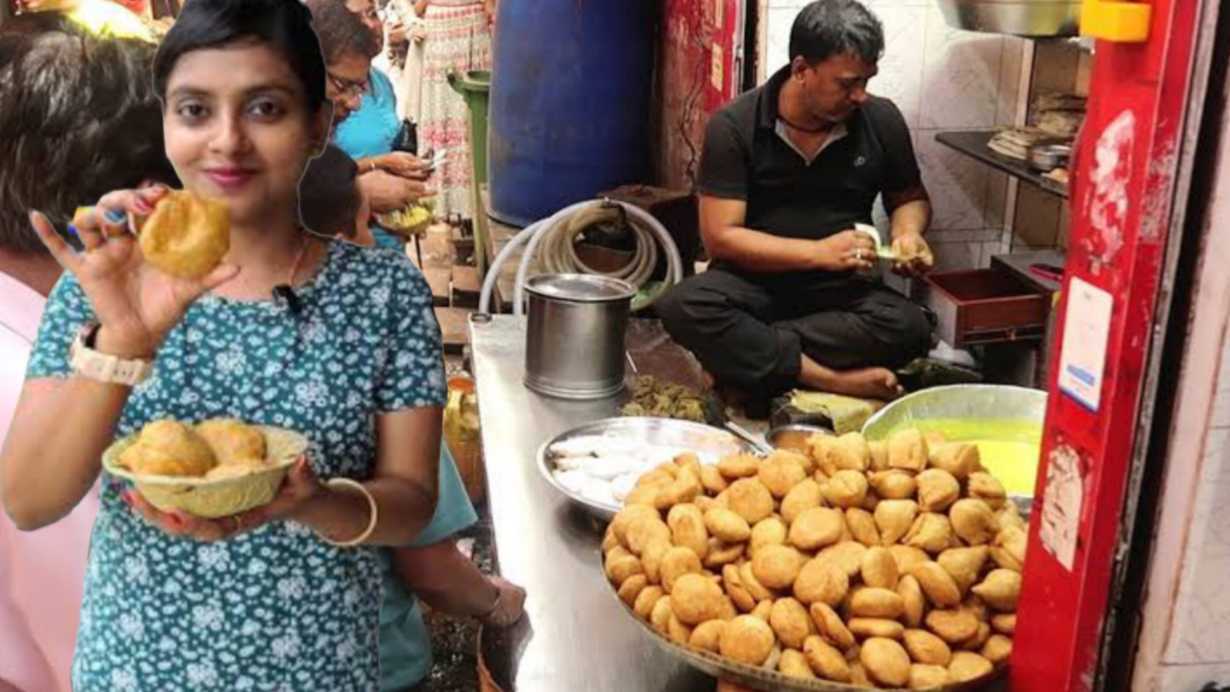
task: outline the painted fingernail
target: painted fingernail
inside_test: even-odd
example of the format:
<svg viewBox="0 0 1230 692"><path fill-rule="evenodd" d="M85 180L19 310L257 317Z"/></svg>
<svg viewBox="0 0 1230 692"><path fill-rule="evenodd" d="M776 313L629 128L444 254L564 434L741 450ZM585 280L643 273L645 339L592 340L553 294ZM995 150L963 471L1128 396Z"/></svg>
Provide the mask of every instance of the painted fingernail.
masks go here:
<svg viewBox="0 0 1230 692"><path fill-rule="evenodd" d="M68 224L66 228L67 231L71 236L76 237L79 235L78 230L73 224Z"/></svg>
<svg viewBox="0 0 1230 692"><path fill-rule="evenodd" d="M112 209L107 209L103 215L105 220L109 223L115 225L120 225L126 222L127 218L126 213L120 210Z"/></svg>
<svg viewBox="0 0 1230 692"><path fill-rule="evenodd" d="M121 498L127 505L132 506L133 504L133 500L131 495L131 491L125 490L120 493Z"/></svg>
<svg viewBox="0 0 1230 692"><path fill-rule="evenodd" d="M147 215L153 212L153 206L141 199L137 199L133 204L139 214Z"/></svg>

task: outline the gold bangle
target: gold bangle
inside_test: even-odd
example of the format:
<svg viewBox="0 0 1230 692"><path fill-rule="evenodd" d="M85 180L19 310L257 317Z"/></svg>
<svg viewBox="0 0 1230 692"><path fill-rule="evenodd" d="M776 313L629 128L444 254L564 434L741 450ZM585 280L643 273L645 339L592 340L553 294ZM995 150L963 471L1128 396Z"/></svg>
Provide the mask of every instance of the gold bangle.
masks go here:
<svg viewBox="0 0 1230 692"><path fill-rule="evenodd" d="M318 532L318 536L325 542L336 547L353 547L361 544L369 538L374 531L378 522L379 514L377 502L374 497L363 484L348 478L338 477L324 482L325 486L331 488L343 486L358 490L367 500L370 512L370 518L367 526L364 531L352 539L344 541L336 541Z"/></svg>

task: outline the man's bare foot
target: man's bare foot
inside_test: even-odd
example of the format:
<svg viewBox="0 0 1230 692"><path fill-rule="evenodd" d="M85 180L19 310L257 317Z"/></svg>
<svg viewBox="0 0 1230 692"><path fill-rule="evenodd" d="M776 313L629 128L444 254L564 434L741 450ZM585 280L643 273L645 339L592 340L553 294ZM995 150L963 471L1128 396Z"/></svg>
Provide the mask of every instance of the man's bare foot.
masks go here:
<svg viewBox="0 0 1230 692"><path fill-rule="evenodd" d="M827 391L863 398L890 400L897 398L903 393L903 388L899 385L897 377L892 371L884 368L866 368L857 370L841 371L834 371L832 384L827 387Z"/></svg>
<svg viewBox="0 0 1230 692"><path fill-rule="evenodd" d="M806 385L821 391L868 399L891 400L900 397L904 390L899 384L895 373L885 368L866 368L842 371L830 370Z"/></svg>
<svg viewBox="0 0 1230 692"><path fill-rule="evenodd" d="M896 399L904 393L895 373L885 368L876 367L848 370L835 370L823 365L805 355L801 359L801 366L799 378L802 385L810 389L862 398L889 400Z"/></svg>

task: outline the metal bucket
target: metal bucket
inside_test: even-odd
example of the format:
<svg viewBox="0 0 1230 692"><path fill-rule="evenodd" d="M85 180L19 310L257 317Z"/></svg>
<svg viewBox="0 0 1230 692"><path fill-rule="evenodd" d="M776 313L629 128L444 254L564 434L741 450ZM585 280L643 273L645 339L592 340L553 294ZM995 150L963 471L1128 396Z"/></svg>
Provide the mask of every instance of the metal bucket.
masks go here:
<svg viewBox="0 0 1230 692"><path fill-rule="evenodd" d="M567 399L597 399L611 396L623 389L625 373L625 332L635 288L627 282L603 276L572 274L548 274L527 279L528 314L525 385L532 390L545 395Z"/></svg>
<svg viewBox="0 0 1230 692"><path fill-rule="evenodd" d="M1032 37L1073 36L1078 35L1081 6L1080 0L939 0L939 6L949 26L959 29L981 32Z"/></svg>

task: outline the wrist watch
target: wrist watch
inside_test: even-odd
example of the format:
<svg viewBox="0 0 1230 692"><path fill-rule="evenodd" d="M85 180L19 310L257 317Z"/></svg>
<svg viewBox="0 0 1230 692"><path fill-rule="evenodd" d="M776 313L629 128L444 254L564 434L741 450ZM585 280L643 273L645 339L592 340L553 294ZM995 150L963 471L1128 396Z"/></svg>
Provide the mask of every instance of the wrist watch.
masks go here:
<svg viewBox="0 0 1230 692"><path fill-rule="evenodd" d="M141 359L124 359L95 350L95 341L101 326L98 322L86 322L79 331L72 344L70 351L70 366L77 375L100 382L130 386L134 386L144 381L153 373L153 362Z"/></svg>

